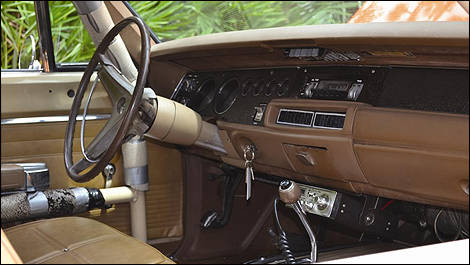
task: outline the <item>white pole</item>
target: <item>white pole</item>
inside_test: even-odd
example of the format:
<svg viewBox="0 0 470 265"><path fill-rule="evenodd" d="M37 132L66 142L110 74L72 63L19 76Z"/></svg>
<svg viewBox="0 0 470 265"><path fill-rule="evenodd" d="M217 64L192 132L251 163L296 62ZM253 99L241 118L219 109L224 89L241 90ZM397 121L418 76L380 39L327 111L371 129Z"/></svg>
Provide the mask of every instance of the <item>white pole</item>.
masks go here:
<svg viewBox="0 0 470 265"><path fill-rule="evenodd" d="M144 242L147 241L146 216L145 199L145 193L148 189L148 171L147 156L146 143L143 137L137 136L122 145L125 183L133 188L134 194L134 198L130 203L131 226L132 236Z"/></svg>

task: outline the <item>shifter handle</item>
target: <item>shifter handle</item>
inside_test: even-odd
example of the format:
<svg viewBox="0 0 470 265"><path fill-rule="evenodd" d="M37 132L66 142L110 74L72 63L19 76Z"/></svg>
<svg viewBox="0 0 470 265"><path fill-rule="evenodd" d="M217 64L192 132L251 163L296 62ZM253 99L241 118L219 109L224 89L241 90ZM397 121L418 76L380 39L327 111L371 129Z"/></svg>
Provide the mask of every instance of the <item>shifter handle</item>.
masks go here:
<svg viewBox="0 0 470 265"><path fill-rule="evenodd" d="M300 203L301 191L299 186L295 182L288 180L282 180L279 185L279 194L280 200L287 204L291 205L301 221L309 237L311 245L310 259L310 263L315 263L317 259L317 248L316 239L312 229L311 228L306 217L305 213L302 208Z"/></svg>
<svg viewBox="0 0 470 265"><path fill-rule="evenodd" d="M299 187L295 182L288 180L284 180L280 182L279 189L279 196L282 202L286 204L291 204L295 203L300 200L301 195L301 191Z"/></svg>

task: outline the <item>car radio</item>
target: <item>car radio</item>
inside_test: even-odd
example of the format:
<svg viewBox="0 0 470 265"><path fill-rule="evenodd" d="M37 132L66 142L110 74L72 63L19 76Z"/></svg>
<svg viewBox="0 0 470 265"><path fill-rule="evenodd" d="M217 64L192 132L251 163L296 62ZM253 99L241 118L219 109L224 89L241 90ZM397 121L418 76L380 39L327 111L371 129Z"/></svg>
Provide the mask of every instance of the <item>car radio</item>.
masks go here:
<svg viewBox="0 0 470 265"><path fill-rule="evenodd" d="M300 92L300 97L303 98L333 99L346 100L351 100L356 101L360 94L364 86L364 82L360 79L354 80L321 80L317 78L310 78L306 80Z"/></svg>

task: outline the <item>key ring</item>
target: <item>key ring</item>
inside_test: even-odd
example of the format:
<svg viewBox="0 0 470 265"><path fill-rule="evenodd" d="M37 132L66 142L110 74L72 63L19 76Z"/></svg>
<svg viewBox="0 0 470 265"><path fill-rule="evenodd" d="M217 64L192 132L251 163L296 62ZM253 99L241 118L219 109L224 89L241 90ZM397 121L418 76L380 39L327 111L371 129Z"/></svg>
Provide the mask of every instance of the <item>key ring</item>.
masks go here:
<svg viewBox="0 0 470 265"><path fill-rule="evenodd" d="M250 163L254 160L255 156L255 154L254 147L251 145L246 145L246 147L244 149L244 156L245 162L249 162ZM250 154L250 159L248 159L248 154Z"/></svg>

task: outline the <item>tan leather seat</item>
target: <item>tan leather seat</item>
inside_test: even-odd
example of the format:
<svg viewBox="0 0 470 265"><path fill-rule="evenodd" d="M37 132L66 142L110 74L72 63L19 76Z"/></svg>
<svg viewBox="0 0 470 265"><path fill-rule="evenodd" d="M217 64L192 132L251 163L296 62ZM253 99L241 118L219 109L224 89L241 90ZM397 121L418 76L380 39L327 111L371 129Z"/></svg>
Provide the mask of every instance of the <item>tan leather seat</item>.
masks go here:
<svg viewBox="0 0 470 265"><path fill-rule="evenodd" d="M65 217L60 218L41 220L19 225L5 230L6 235L24 263L136 263L169 264L174 262L165 256L156 249L148 245L113 228L92 219L79 217Z"/></svg>

